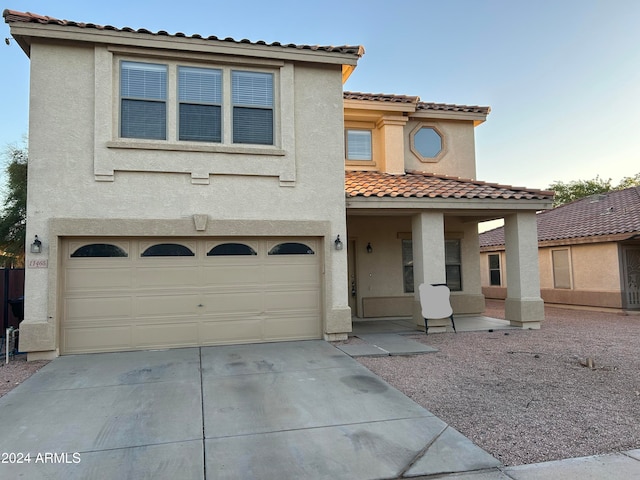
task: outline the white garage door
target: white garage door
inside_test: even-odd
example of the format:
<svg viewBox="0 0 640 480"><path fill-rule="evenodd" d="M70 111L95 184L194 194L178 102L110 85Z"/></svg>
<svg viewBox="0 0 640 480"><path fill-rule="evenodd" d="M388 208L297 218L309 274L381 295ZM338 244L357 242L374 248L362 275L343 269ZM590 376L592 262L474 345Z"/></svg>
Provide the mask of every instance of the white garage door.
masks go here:
<svg viewBox="0 0 640 480"><path fill-rule="evenodd" d="M63 242L61 352L65 354L239 343L248 343L321 338L320 240L313 238L183 239L136 238L74 239Z"/></svg>

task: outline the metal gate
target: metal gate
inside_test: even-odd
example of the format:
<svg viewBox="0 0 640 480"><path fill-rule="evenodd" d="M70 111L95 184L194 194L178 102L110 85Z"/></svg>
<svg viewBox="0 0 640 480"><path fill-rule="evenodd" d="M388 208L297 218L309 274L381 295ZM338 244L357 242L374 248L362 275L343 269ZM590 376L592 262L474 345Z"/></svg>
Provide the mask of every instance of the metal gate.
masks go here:
<svg viewBox="0 0 640 480"><path fill-rule="evenodd" d="M632 309L640 309L640 247L632 246L623 246L623 262L624 284L624 290L625 308Z"/></svg>

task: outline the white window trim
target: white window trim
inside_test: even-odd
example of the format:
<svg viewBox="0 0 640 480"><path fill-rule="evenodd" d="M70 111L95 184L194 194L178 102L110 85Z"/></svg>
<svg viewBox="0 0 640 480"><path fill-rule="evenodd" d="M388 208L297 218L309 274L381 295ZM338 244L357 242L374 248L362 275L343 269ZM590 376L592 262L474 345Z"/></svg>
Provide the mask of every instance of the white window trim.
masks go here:
<svg viewBox="0 0 640 480"><path fill-rule="evenodd" d="M573 290L574 286L573 279L572 254L571 247L565 248L555 248L550 250L551 262L552 284L554 289L565 290ZM569 282L569 287L560 287L556 286L556 268L553 253L562 251L566 252L567 258L567 263Z"/></svg>

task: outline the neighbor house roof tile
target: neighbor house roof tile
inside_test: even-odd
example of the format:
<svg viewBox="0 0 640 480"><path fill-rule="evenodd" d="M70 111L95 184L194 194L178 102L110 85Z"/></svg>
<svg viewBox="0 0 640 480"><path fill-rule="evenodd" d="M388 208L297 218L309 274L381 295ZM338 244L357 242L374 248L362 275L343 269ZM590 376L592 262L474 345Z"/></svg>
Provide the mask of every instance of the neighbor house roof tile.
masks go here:
<svg viewBox="0 0 640 480"><path fill-rule="evenodd" d="M538 235L539 242L584 238L590 238L630 233L630 235L640 233L640 187L633 187L627 189L590 196L556 208L542 212L537 215ZM480 234L480 242L483 247L504 245L504 228L500 227Z"/></svg>
<svg viewBox="0 0 640 480"><path fill-rule="evenodd" d="M126 32L139 33L160 36L176 37L249 44L273 47L291 48L302 50L322 51L349 54L355 54L361 57L364 53L364 48L359 45L351 46L347 45L341 46L331 46L288 44L283 44L278 42L268 43L262 40L253 42L247 39L237 40L230 37L220 38L213 36L205 37L199 34L187 35L181 32L170 34L163 30L155 32L142 28L136 29L129 27L125 27L119 28L108 25L100 25L92 23L86 23L67 20L63 20L52 17L27 12L23 12L6 9L2 13L6 23L22 22L27 23L34 23L54 25L121 32Z"/></svg>
<svg viewBox="0 0 640 480"><path fill-rule="evenodd" d="M347 197L399 197L432 198L517 199L552 200L553 192L501 185L474 180L464 179L418 172L408 172L403 175L393 175L380 172L364 171L348 171L345 175L345 188Z"/></svg>

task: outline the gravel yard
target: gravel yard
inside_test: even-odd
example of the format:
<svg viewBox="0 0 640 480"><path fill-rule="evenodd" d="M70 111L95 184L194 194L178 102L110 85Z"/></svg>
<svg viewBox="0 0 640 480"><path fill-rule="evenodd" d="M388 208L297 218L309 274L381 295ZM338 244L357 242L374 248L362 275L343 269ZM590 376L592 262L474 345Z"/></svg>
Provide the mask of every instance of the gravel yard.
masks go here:
<svg viewBox="0 0 640 480"><path fill-rule="evenodd" d="M362 364L459 431L507 465L518 465L640 448L640 316L546 307L546 318L541 330L515 330L487 332L466 332L429 335L412 335L411 338L440 349L438 353L403 357L358 357ZM487 316L504 319L504 302L487 300Z"/></svg>

